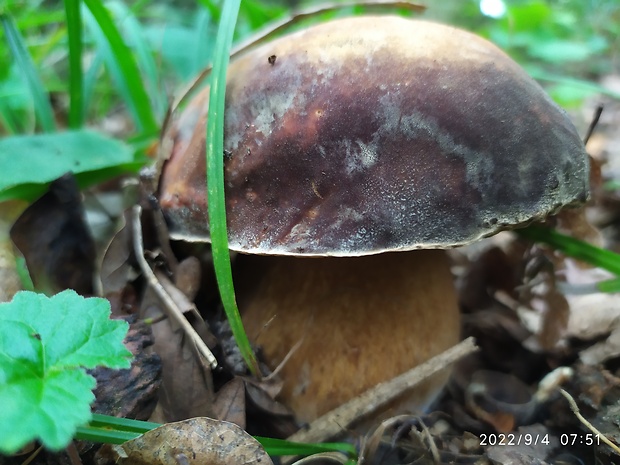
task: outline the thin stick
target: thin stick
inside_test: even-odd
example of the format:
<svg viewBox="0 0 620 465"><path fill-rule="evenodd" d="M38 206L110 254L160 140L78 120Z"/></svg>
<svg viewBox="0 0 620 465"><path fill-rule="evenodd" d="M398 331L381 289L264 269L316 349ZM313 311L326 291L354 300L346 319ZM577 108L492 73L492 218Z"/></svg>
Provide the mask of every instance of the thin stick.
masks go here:
<svg viewBox="0 0 620 465"><path fill-rule="evenodd" d="M66 448L66 451L71 463L71 465L83 465L83 463L80 456L74 441L71 441Z"/></svg>
<svg viewBox="0 0 620 465"><path fill-rule="evenodd" d="M286 439L293 442L310 443L323 442L332 439L347 429L361 418L378 411L405 392L411 389L418 384L461 358L478 350L473 338L470 337L424 363L384 383L379 384L357 397L335 409L311 423L308 428L302 430Z"/></svg>
<svg viewBox="0 0 620 465"><path fill-rule="evenodd" d="M589 126L583 141L584 145L586 145L587 144L595 129L598 123L604 108L602 104L600 104L596 109L592 120Z"/></svg>
<svg viewBox="0 0 620 465"><path fill-rule="evenodd" d="M174 301L158 280L144 257L144 252L142 242L142 232L140 220L141 214L141 207L137 205L133 207L133 213L132 218L134 234L133 241L135 255L141 270L147 280L148 283L153 289L163 304L163 309L169 318L173 320L180 325L193 342L199 354L206 359L212 369L216 368L218 364L216 359L205 343L185 317Z"/></svg>
<svg viewBox="0 0 620 465"><path fill-rule="evenodd" d="M570 407L572 411L579 420L590 430L606 444L613 449L616 453L620 455L620 449L617 445L612 442L586 419L582 416L576 403L574 399L568 392L563 389L560 389L561 394L568 400Z"/></svg>

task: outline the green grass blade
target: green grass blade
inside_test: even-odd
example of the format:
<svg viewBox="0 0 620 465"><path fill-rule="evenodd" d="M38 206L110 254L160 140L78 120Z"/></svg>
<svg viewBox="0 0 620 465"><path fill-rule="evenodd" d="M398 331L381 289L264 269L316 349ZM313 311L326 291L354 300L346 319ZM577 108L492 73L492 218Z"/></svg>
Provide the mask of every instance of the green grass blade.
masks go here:
<svg viewBox="0 0 620 465"><path fill-rule="evenodd" d="M122 431L101 427L93 427L89 425L80 427L77 428L75 436L76 439L98 443L116 444L120 444L133 439L141 435L139 433L128 431Z"/></svg>
<svg viewBox="0 0 620 465"><path fill-rule="evenodd" d="M596 287L598 291L608 293L616 293L620 292L620 279L612 279L596 283Z"/></svg>
<svg viewBox="0 0 620 465"><path fill-rule="evenodd" d="M206 150L208 210L214 267L221 298L233 334L243 357L253 374L259 375L258 365L243 327L235 299L227 236L224 185L223 155L224 151L223 141L226 76L229 60L229 55L235 26L241 0L225 0L216 40L210 92L210 99L206 132Z"/></svg>
<svg viewBox="0 0 620 465"><path fill-rule="evenodd" d="M28 84L33 100L36 114L44 131L49 132L53 132L56 128L52 106L49 101L47 93L40 79L33 62L28 52L23 39L16 27L12 17L5 13L0 13L0 22L2 24L9 47L17 64L24 76Z"/></svg>
<svg viewBox="0 0 620 465"><path fill-rule="evenodd" d="M84 118L83 79L82 62L82 22L80 10L80 0L64 0L68 35L70 77L69 86L70 103L69 118L69 127L73 129L78 129L83 126Z"/></svg>
<svg viewBox="0 0 620 465"><path fill-rule="evenodd" d="M552 229L537 225L532 225L526 228L514 231L520 236L532 241L545 243L565 254L611 272L620 276L620 255L611 251L599 248L585 242L560 233Z"/></svg>
<svg viewBox="0 0 620 465"><path fill-rule="evenodd" d="M162 425L157 423L121 418L106 415L94 414L88 425L78 428L76 435L76 439L115 444L125 442ZM357 457L357 450L353 444L347 443L322 443L308 444L292 442L286 440L255 436L254 438L260 443L268 454L272 456L299 455L305 456L327 452L343 452L352 457Z"/></svg>
<svg viewBox="0 0 620 465"><path fill-rule="evenodd" d="M322 443L308 444L286 441L288 440L270 438L255 436L254 438L260 443L268 454L272 456L301 455L305 456L325 452L344 452L354 456L358 455L354 445L347 443Z"/></svg>
<svg viewBox="0 0 620 465"><path fill-rule="evenodd" d="M620 93L612 90L606 87L596 83L581 79L577 79L558 75L538 70L529 70L529 74L535 79L541 81L545 81L560 84L567 85L601 94L620 100Z"/></svg>
<svg viewBox="0 0 620 465"><path fill-rule="evenodd" d="M125 37L131 41L130 46L135 52L137 64L142 74L143 83L151 99L154 110L159 119L163 119L167 105L166 94L160 87L160 76L150 47L146 38L146 32L131 10L122 2L118 1L114 1L106 4L118 19ZM199 49L202 47L195 47Z"/></svg>
<svg viewBox="0 0 620 465"><path fill-rule="evenodd" d="M100 428L112 428L121 431L133 432L141 434L161 426L161 424L157 423L138 420L111 416L99 414L94 414L89 424L90 426Z"/></svg>
<svg viewBox="0 0 620 465"><path fill-rule="evenodd" d="M114 58L114 63L118 69L117 76L118 80L117 84L121 87L126 102L132 110L136 124L141 131L153 134L159 130L159 126L153 113L150 100L145 90L138 67L130 49L124 42L109 13L100 0L83 0L96 22L108 45L110 52Z"/></svg>

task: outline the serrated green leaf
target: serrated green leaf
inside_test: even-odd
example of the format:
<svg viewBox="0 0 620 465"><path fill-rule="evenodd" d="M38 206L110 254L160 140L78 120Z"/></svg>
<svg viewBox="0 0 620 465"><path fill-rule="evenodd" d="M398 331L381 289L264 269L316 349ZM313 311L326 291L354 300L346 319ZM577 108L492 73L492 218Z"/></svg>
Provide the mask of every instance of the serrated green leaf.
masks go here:
<svg viewBox="0 0 620 465"><path fill-rule="evenodd" d="M92 391L96 381L83 369L99 366L114 368L129 368L131 355L122 342L129 325L122 320L109 320L110 306L107 300L99 298L84 298L69 289L50 298L41 294L25 291L18 293L11 302L0 304L0 408L0 453L13 453L32 439L40 439L47 448L56 450L66 446L79 426L91 420L90 404L94 399Z"/></svg>

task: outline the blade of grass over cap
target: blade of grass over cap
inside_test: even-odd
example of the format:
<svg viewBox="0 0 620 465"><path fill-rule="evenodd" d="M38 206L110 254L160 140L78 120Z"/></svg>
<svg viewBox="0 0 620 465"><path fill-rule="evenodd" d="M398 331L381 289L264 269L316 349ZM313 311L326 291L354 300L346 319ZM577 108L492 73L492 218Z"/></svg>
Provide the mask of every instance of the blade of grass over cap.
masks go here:
<svg viewBox="0 0 620 465"><path fill-rule="evenodd" d="M84 121L83 77L82 64L82 21L79 0L64 0L68 35L70 76L69 87L70 100L69 121L69 127L73 129L77 129L81 127Z"/></svg>
<svg viewBox="0 0 620 465"><path fill-rule="evenodd" d="M223 163L224 143L224 116L226 76L235 25L240 5L240 0L225 0L216 40L212 72L206 136L207 200L214 267L221 298L233 334L245 361L253 374L259 375L258 365L243 327L235 299L227 237Z"/></svg>
<svg viewBox="0 0 620 465"><path fill-rule="evenodd" d="M53 112L47 93L41 81L21 35L16 27L12 18L7 13L0 13L0 22L5 32L6 39L13 56L28 84L33 100L36 114L40 124L44 131L49 132L53 132L56 128Z"/></svg>
<svg viewBox="0 0 620 465"><path fill-rule="evenodd" d="M129 47L125 44L108 11L100 0L83 0L92 15L106 41L113 59L113 63L107 62L110 67L117 66L116 73L112 68L111 73L117 76L117 84L121 87L123 96L132 112L137 126L142 132L155 133L159 130L159 126L153 113L151 103L143 84L139 69ZM99 46L105 46L104 42L98 39ZM96 36L98 32L94 31Z"/></svg>

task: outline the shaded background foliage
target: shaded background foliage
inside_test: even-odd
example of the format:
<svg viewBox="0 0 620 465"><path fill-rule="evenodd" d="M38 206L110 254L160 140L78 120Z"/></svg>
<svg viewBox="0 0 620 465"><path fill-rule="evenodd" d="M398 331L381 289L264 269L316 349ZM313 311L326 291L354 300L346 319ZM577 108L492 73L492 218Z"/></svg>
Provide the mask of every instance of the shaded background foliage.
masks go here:
<svg viewBox="0 0 620 465"><path fill-rule="evenodd" d="M614 0L496 0L445 0L440 2L429 2L423 17L463 27L488 38L508 52L535 77L544 81L553 97L564 106L577 107L590 95L601 90L587 83L596 83L600 76L618 71L620 67L620 4ZM140 80L149 98L148 105L155 121L161 124L170 98L190 79L210 62L220 9L219 3L211 0L169 2L165 1L126 1L115 0L104 3L137 63ZM4 23L12 21L21 36L44 89L49 94L58 128L68 125L68 98L71 82L69 73L68 30L63 1L6 0L0 8ZM128 120L126 110L135 112L134 102L124 89L122 74L113 59L113 49L106 41L88 9L81 5L83 14L84 42L84 120L111 134L125 136L139 132ZM36 104L19 60L12 51L5 23L0 32L0 62L8 66L0 66L0 134L27 133L43 129L41 119L36 117ZM269 1L243 0L236 32L237 39L246 37L269 21L280 19L298 9L318 5L316 1ZM344 12L324 14L320 20L340 14L363 12L362 7L353 7ZM498 18L487 15L502 13Z"/></svg>

